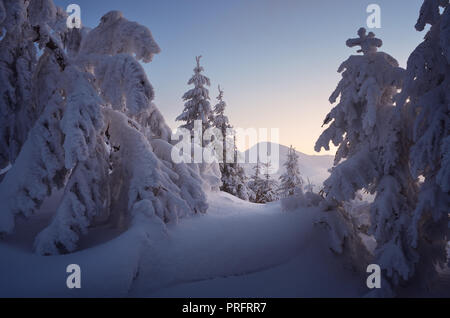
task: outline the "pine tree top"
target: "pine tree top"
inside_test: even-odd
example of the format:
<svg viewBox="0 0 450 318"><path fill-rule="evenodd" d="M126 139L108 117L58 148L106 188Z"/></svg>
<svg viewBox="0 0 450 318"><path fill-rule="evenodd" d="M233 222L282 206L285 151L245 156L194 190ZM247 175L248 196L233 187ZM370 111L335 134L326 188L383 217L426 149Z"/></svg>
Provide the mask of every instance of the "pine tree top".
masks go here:
<svg viewBox="0 0 450 318"><path fill-rule="evenodd" d="M368 32L370 33L366 34L366 29L362 27L358 30L357 35L358 33L358 38L348 39L345 44L349 47L359 46L362 48L356 52L361 53L361 51L364 55L372 53L376 53L378 48L382 46L383 43L381 39L375 37L375 34L372 32Z"/></svg>
<svg viewBox="0 0 450 318"><path fill-rule="evenodd" d="M210 86L210 79L201 73L205 70L204 69L200 64L200 60L203 56L196 56L196 66L193 70L194 74L188 82L188 85L194 84L195 88L203 88L203 86ZM184 99L188 99L191 97L187 97ZM209 99L209 96L207 96L206 99Z"/></svg>
<svg viewBox="0 0 450 318"><path fill-rule="evenodd" d="M192 130L194 127L194 122L200 119L203 123L203 130L207 129L213 116L213 114L209 100L210 99L208 90L205 86L210 86L210 79L202 74L203 68L200 64L201 56L196 56L196 66L194 69L194 74L188 82L188 85L194 84L195 87L185 93L182 98L185 102L183 112L175 119L178 121L184 121L187 123L180 127Z"/></svg>

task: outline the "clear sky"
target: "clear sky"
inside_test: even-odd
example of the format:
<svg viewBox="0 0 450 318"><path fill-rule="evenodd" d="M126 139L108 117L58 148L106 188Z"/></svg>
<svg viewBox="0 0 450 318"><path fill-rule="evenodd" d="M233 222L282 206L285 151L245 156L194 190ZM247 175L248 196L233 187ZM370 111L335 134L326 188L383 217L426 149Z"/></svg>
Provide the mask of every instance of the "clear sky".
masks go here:
<svg viewBox="0 0 450 318"><path fill-rule="evenodd" d="M382 50L392 55L405 68L407 57L425 35L414 30L422 0L347 0L343 1L329 0L113 0L55 0L56 4L64 8L71 3L80 4L82 23L90 27L96 26L101 16L111 10L121 10L129 20L136 21L148 27L162 50L145 68L156 93L155 102L172 128L179 126L173 119L183 110L182 95L189 89L187 82L193 72L196 55L203 55L202 64L211 80L210 96L212 105L215 105L218 83L223 88L228 106L227 112L234 127L280 128L280 143L290 145L307 154L314 154L314 144L323 129L320 125L331 107L327 99L341 78L336 69L348 56L356 53L356 49L345 47L345 41L350 37L355 37L359 27L366 26L368 4L375 3L381 7L381 29L371 29L384 43Z"/></svg>

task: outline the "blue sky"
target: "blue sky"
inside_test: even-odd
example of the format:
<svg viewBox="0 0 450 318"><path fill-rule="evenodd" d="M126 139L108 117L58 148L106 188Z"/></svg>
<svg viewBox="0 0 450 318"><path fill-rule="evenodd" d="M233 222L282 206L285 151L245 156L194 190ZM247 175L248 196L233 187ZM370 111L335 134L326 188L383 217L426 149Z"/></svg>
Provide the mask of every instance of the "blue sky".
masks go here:
<svg viewBox="0 0 450 318"><path fill-rule="evenodd" d="M345 47L345 41L350 37L355 37L359 27L366 26L368 4L375 3L381 7L381 28L371 30L385 42L381 50L393 55L404 68L408 56L425 35L414 30L422 0L387 0L377 1L347 0L343 1L329 0L156 0L69 0L55 0L56 5L66 8L71 2L80 5L83 24L90 27L96 26L101 16L111 10L120 10L130 20L136 21L148 27L162 50L151 63L144 66L156 93L155 102L165 117L168 124L174 128L178 125L173 119L183 110L182 94L189 89L187 82L193 72L196 55L203 55L202 64L212 83L210 90L211 102L214 106L218 83L223 88L228 106L227 112L233 125L242 128L280 128L280 143L288 145L292 144L301 152L312 154L315 141L322 131L322 120L331 108L328 98L339 81L338 67L350 54L356 54L356 49Z"/></svg>

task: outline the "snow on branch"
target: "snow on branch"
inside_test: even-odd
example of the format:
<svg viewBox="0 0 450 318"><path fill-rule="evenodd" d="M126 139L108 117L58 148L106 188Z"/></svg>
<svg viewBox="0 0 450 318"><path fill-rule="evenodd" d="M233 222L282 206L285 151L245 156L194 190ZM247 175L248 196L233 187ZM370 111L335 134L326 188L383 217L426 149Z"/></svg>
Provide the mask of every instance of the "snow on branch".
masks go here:
<svg viewBox="0 0 450 318"><path fill-rule="evenodd" d="M77 247L77 243L81 234L87 234L88 228L92 223L93 218L98 216L104 208L104 203L102 198L106 197L104 193L107 189L105 182L108 171L106 163L107 159L105 147L101 142L96 142L96 151L90 152L89 156L84 162L78 162L72 172L60 204L50 224L42 231L38 235L35 240L34 245L36 253L43 255L55 255L64 252L73 252Z"/></svg>
<svg viewBox="0 0 450 318"><path fill-rule="evenodd" d="M125 183L129 183L128 194L128 210L132 211L135 204L142 200L147 200L153 203L154 213L165 222L176 222L179 218L189 214L206 212L207 207L201 185L201 180L198 175L194 177L193 172L187 172L187 167L175 169L158 158L148 140L135 128L131 126L126 116L114 110L106 109L104 111L110 124L109 129L111 143L120 150L117 157L122 167L122 178L126 178ZM164 143L170 148L159 148L158 154L168 163L172 146L159 139L159 144ZM191 186L187 185L195 180L196 184Z"/></svg>
<svg viewBox="0 0 450 318"><path fill-rule="evenodd" d="M145 71L142 66L135 58L128 54L119 54L114 56L91 55L80 57L87 65L92 66L98 88L105 102L110 105L115 109L123 110L131 116L135 116L151 107L151 102L154 98L154 90L147 77Z"/></svg>
<svg viewBox="0 0 450 318"><path fill-rule="evenodd" d="M135 22L128 21L119 11L111 11L103 16L100 23L96 28L89 32L87 36L83 39L80 54L93 54L114 55L123 53L134 54L137 60L141 60L146 63L151 62L154 55L159 53L160 49L153 37L149 29Z"/></svg>
<svg viewBox="0 0 450 318"><path fill-rule="evenodd" d="M449 0L425 0L421 7L419 17L415 27L417 31L423 31L426 24L434 25L440 18L440 14L439 7L445 7L449 4Z"/></svg>
<svg viewBox="0 0 450 318"><path fill-rule="evenodd" d="M74 67L70 65L64 73L67 82L66 85L67 102L65 112L61 122L61 128L65 135L64 145L66 169L73 169L78 162L86 161L94 149L97 141L96 136L97 132L102 128L103 122L100 110L101 100L86 78L86 75L80 72ZM74 80L78 85L72 85Z"/></svg>

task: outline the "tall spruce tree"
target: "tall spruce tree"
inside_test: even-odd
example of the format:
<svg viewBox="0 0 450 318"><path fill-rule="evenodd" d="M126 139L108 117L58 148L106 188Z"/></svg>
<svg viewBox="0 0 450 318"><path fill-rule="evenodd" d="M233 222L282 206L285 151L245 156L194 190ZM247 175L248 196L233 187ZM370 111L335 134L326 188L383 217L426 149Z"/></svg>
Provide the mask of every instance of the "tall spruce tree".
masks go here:
<svg viewBox="0 0 450 318"><path fill-rule="evenodd" d="M377 240L376 261L382 267L384 275L392 284L383 284L384 295L390 295L392 291L389 286L395 287L403 280L409 279L414 274L414 266L418 257L417 251L412 247L408 231L416 196L416 183L409 172L409 160L408 145L405 141L406 126L396 109L394 98L401 86L405 71L399 67L397 61L386 53L376 51L383 44L371 31L368 35L362 27L358 32L358 38L347 40L348 47L360 46L363 54L351 56L339 68L343 78L330 98L332 104L340 97L340 101L331 111L323 123L329 126L320 137L316 144L316 152L322 148L329 149L329 142L333 142L338 148L335 159L335 163L330 176L324 183L324 191L328 197L341 202L354 199L358 190L365 189L376 196L371 206L372 227L371 231Z"/></svg>
<svg viewBox="0 0 450 318"><path fill-rule="evenodd" d="M228 118L225 114L226 104L223 98L223 91L218 86L219 94L217 98L218 102L214 108L214 117L211 125L216 128L220 133L222 141L217 150L219 158L222 159L220 165L222 177L222 185L220 189L225 192L229 193L244 200L249 200L252 194L247 185L247 178L244 169L237 161L237 149L235 143L235 139L234 132Z"/></svg>
<svg viewBox="0 0 450 318"><path fill-rule="evenodd" d="M186 122L179 127L187 129L193 133L195 121L202 121L202 134L211 126L211 122L213 118L213 112L209 100L210 98L208 89L204 86L210 86L210 79L201 73L205 70L200 64L200 60L202 56L196 56L196 66L194 69L194 74L188 82L188 85L194 85L194 87L184 94L182 98L185 102L183 112L175 119L178 121Z"/></svg>
<svg viewBox="0 0 450 318"><path fill-rule="evenodd" d="M261 192L262 184L263 178L262 180L261 169L261 163L258 156L256 165L253 168L254 172L250 179L251 179L249 183L249 187L252 191L252 196L250 197L250 201L256 203L258 203L262 195Z"/></svg>
<svg viewBox="0 0 450 318"><path fill-rule="evenodd" d="M407 137L407 141L411 146L409 150L411 171L414 177L422 176L424 181L420 183L417 204L413 213L409 233L412 238L412 246L417 249L420 258L417 262L416 269L422 286L430 285L429 280L437 274L436 267L445 268L448 259L446 251L448 241L450 237L449 220L450 194L450 2L446 0L425 0L420 10L420 14L415 29L422 32L428 23L430 28L423 40L408 58L406 76L402 90L398 99L398 111L409 126Z"/></svg>
<svg viewBox="0 0 450 318"><path fill-rule="evenodd" d="M272 177L271 179L270 170L271 166L270 162L262 163L260 162L259 157L256 165L254 168L255 171L253 175L249 184L250 189L252 190L254 195L252 196L251 201L255 203L266 203L274 201L278 199L277 189L279 184Z"/></svg>

